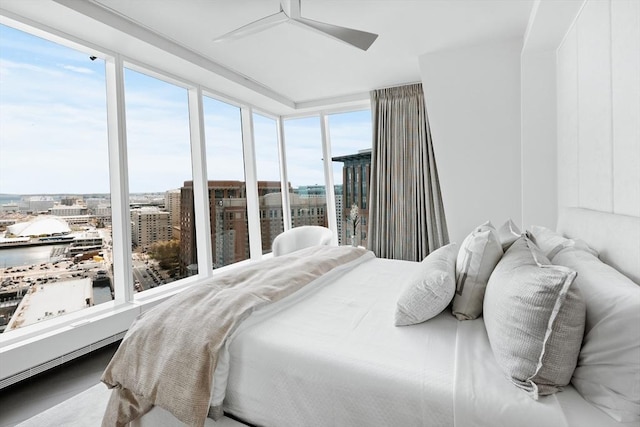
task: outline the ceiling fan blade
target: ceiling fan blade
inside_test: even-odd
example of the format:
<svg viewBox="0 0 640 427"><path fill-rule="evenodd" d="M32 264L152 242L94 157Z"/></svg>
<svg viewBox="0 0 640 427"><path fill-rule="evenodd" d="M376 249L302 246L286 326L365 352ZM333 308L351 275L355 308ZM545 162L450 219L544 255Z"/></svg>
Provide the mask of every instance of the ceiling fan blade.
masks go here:
<svg viewBox="0 0 640 427"><path fill-rule="evenodd" d="M339 26L300 17L301 18L291 18L290 22L298 24L314 30L328 36L356 47L362 50L366 51L373 43L379 35L367 32Z"/></svg>
<svg viewBox="0 0 640 427"><path fill-rule="evenodd" d="M285 22L289 20L289 18L282 10L279 12L252 22L218 37L213 40L215 42L220 42L234 40L243 37L247 35L256 33Z"/></svg>

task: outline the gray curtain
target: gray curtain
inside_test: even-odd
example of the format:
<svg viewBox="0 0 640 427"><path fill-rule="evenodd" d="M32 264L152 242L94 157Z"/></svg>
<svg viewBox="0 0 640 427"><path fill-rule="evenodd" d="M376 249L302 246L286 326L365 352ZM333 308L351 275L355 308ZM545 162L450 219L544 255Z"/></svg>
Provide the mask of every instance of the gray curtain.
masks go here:
<svg viewBox="0 0 640 427"><path fill-rule="evenodd" d="M378 257L416 261L420 261L432 251L449 242L436 164L426 110L422 84L403 86L371 91L373 132L368 229L368 246Z"/></svg>

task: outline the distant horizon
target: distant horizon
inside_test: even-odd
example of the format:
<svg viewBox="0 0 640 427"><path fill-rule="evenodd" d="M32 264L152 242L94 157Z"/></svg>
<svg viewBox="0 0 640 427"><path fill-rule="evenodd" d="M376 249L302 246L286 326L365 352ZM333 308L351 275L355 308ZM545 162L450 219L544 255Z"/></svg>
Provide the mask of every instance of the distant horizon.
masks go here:
<svg viewBox="0 0 640 427"><path fill-rule="evenodd" d="M60 192L56 193L0 193L0 198L16 197L37 196L85 196L89 195L102 196L106 196L110 197L112 193L92 192L87 193L71 192ZM170 189L162 191L140 192L130 192L129 195L145 195L162 194L166 192L173 190L182 188L180 187L175 187ZM292 188L296 188L313 186L317 186L326 187L326 184L307 184L301 185ZM334 184L334 187L340 187L344 184Z"/></svg>
<svg viewBox="0 0 640 427"><path fill-rule="evenodd" d="M102 196L102 195L110 197L112 193L96 193L92 192L88 193L68 192L63 192L61 193L0 193L0 198L13 197L39 196L85 196L89 195ZM161 194L169 190L163 191L145 192L129 193L130 195L151 194Z"/></svg>

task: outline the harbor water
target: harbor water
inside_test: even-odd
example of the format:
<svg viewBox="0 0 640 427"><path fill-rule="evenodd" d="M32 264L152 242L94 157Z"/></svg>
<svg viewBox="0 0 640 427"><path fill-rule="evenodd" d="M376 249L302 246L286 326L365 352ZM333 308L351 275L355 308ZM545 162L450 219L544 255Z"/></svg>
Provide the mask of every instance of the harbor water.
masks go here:
<svg viewBox="0 0 640 427"><path fill-rule="evenodd" d="M59 259L68 245L43 245L36 246L9 248L0 249L0 269L5 269L11 267L15 267L35 265L52 262ZM112 300L111 291L109 286L93 286L93 292L94 304L98 304Z"/></svg>
<svg viewBox="0 0 640 427"><path fill-rule="evenodd" d="M11 248L4 248L0 249L0 268L14 267L38 264L55 261L57 258L51 256L54 254L63 252L67 245L44 245L40 246L19 247Z"/></svg>

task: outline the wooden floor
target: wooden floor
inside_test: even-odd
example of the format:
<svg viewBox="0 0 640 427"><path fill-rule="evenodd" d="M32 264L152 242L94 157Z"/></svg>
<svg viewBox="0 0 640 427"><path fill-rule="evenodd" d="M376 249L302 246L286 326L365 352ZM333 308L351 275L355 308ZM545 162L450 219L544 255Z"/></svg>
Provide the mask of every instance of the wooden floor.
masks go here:
<svg viewBox="0 0 640 427"><path fill-rule="evenodd" d="M12 427L51 407L56 405L98 383L101 375L119 345L119 342L102 348L65 364L6 388L0 390L0 427Z"/></svg>

